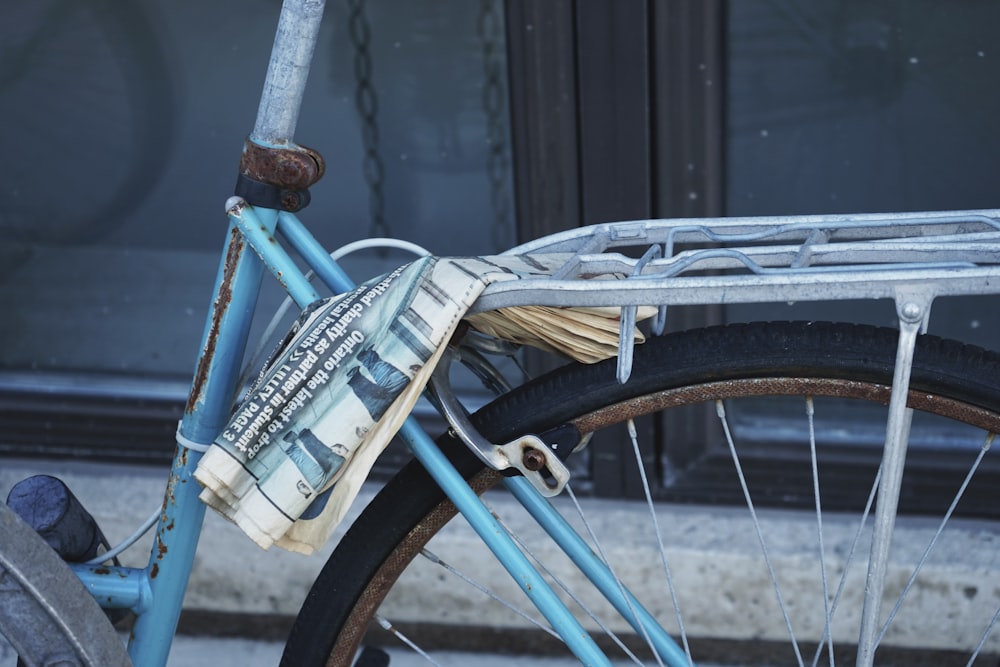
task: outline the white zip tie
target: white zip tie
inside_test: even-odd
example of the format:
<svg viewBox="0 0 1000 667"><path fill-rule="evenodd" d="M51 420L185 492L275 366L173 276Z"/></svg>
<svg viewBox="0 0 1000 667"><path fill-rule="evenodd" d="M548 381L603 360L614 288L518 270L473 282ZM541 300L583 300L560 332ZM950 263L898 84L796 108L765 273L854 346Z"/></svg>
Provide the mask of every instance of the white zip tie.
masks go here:
<svg viewBox="0 0 1000 667"><path fill-rule="evenodd" d="M210 443L206 444L194 442L182 434L181 425L182 427L182 421L178 421L178 425L175 436L177 444L186 448L187 449L204 454L215 443Z"/></svg>
<svg viewBox="0 0 1000 667"><path fill-rule="evenodd" d="M96 565L106 562L115 558L136 542L155 525L161 514L161 510L157 509L145 520L135 532L113 548L85 562L86 565ZM212 443L207 444L197 443L184 436L181 431L181 421L179 421L176 436L177 444L193 451L205 453Z"/></svg>

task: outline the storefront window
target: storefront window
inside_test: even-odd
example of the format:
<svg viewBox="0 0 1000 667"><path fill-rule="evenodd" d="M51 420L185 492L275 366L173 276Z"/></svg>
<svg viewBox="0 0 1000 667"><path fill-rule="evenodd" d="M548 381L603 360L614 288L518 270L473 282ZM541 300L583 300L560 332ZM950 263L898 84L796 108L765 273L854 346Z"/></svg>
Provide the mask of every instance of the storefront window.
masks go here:
<svg viewBox="0 0 1000 667"><path fill-rule="evenodd" d="M11 2L0 7L0 195L0 374L3 393L13 396L24 383L118 396L152 390L151 379L167 394L181 392L195 360L226 225L222 206L232 191L243 138L252 126L280 3L270 0L167 3L47 0L41 3ZM323 153L328 175L312 189L312 204L300 216L329 248L372 235L389 235L422 244L436 254L486 254L514 243L503 12L502 3L368 1L330 4L324 23L296 140ZM406 254L372 252L346 261L350 272L360 281L408 261ZM271 313L282 295L270 284L258 312Z"/></svg>
<svg viewBox="0 0 1000 667"><path fill-rule="evenodd" d="M1000 110L1000 91L990 84L1000 73L1000 53L992 47L992 28L1000 18L1000 4L974 1L946 3L890 0L754 0L729 3L727 29L726 212L730 215L948 210L998 207L994 175L1000 167L1000 132L994 120ZM931 332L986 346L994 345L991 333L1000 322L996 307L971 299L946 299L934 304ZM774 318L853 319L894 326L896 317L892 305L823 304L791 310L779 305L765 314ZM730 319L761 318L761 309L729 308Z"/></svg>

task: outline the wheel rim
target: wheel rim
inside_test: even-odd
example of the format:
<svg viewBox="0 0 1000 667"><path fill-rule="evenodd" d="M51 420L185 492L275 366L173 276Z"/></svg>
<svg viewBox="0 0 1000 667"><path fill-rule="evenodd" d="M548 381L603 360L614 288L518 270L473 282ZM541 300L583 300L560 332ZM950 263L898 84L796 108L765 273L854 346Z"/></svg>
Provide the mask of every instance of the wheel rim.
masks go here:
<svg viewBox="0 0 1000 667"><path fill-rule="evenodd" d="M653 412L681 406L740 397L788 396L816 396L858 399L878 404L888 403L890 388L884 384L837 379L795 378L784 377L729 380L661 391L611 405L589 413L572 421L582 433L587 433ZM336 643L329 665L350 664L350 659L369 625L373 614L401 573L439 529L454 516L454 508L446 501L441 504L407 535L391 558L384 563L352 613ZM999 431L1000 417L995 412L961 401L934 395L924 391L912 390L907 403L913 408L957 420L991 432ZM493 471L483 471L474 478L474 488L481 493L502 478Z"/></svg>

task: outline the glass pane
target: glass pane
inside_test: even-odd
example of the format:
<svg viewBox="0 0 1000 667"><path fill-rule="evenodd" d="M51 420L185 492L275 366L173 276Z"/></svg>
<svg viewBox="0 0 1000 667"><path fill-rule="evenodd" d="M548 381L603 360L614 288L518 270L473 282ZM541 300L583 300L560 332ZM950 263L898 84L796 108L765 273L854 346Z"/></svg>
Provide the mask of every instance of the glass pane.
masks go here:
<svg viewBox="0 0 1000 667"><path fill-rule="evenodd" d="M232 191L242 139L252 125L279 6L276 0L189 2L86 0L3 3L0 12L0 133L5 158L0 164L0 309L0 369L122 377L185 375L192 369L226 225L223 204ZM468 3L460 0L395 3L371 0L350 15L342 3L332 3L324 24L297 139L321 152L327 160L327 177L312 189L313 203L301 217L330 248L379 232L416 242L439 254L490 253L513 243L502 3ZM347 262L354 277L362 280L408 260L404 254L371 254ZM261 311L272 312L280 294L271 286Z"/></svg>
<svg viewBox="0 0 1000 667"><path fill-rule="evenodd" d="M992 84L1000 75L1000 52L992 48L993 28L1000 19L1000 4L974 1L943 3L920 0L751 0L729 3L728 23L727 213L731 215L992 208L998 205L993 174L1000 168L1000 127L994 122L1000 112L1000 91ZM1000 324L1000 310L980 299L946 299L934 304L931 331L985 346L993 345L993 333ZM895 326L892 304L853 304L840 302L784 307L730 307L729 319L762 318L851 319Z"/></svg>
<svg viewBox="0 0 1000 667"><path fill-rule="evenodd" d="M1000 55L993 43L1000 7L997 3L969 1L943 3L926 0L751 0L729 3L728 30L728 214L737 215L858 211L923 210L996 207L993 175L1000 164L1000 134L994 121L1000 108L1000 92L992 83L1000 72Z"/></svg>
<svg viewBox="0 0 1000 667"><path fill-rule="evenodd" d="M728 3L727 212L732 215L997 208L995 175L1000 167L1000 92L994 84L1000 74L1000 52L994 47L994 27L1000 19L1000 3L968 1L943 3L926 0L744 0ZM893 327L897 324L893 303L826 302L810 304L726 307L728 320L797 319L859 321ZM934 304L930 325L931 332L994 348L1000 314L994 297L941 299ZM793 410L752 424L749 415L740 416L743 432L774 442L782 430L794 431ZM982 436L944 432L932 425L914 446L933 449L980 446ZM855 444L881 444L880 425L853 423L845 436Z"/></svg>

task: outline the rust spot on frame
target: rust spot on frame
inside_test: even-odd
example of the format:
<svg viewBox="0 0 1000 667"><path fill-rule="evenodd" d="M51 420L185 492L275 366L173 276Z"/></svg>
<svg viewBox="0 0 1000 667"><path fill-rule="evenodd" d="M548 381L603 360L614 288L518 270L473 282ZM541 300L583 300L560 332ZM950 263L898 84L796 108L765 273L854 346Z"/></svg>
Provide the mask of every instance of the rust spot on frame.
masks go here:
<svg viewBox="0 0 1000 667"><path fill-rule="evenodd" d="M159 567L157 563L153 563L153 564L150 569L150 579L155 579L158 575L158 573Z"/></svg>
<svg viewBox="0 0 1000 667"><path fill-rule="evenodd" d="M222 280L213 306L211 323L194 378L191 391L184 411L189 414L193 412L195 407L202 397L205 384L217 344L222 319L227 311L232 299L232 285L235 275L237 265L244 249L239 230L234 227L231 231L224 267Z"/></svg>

